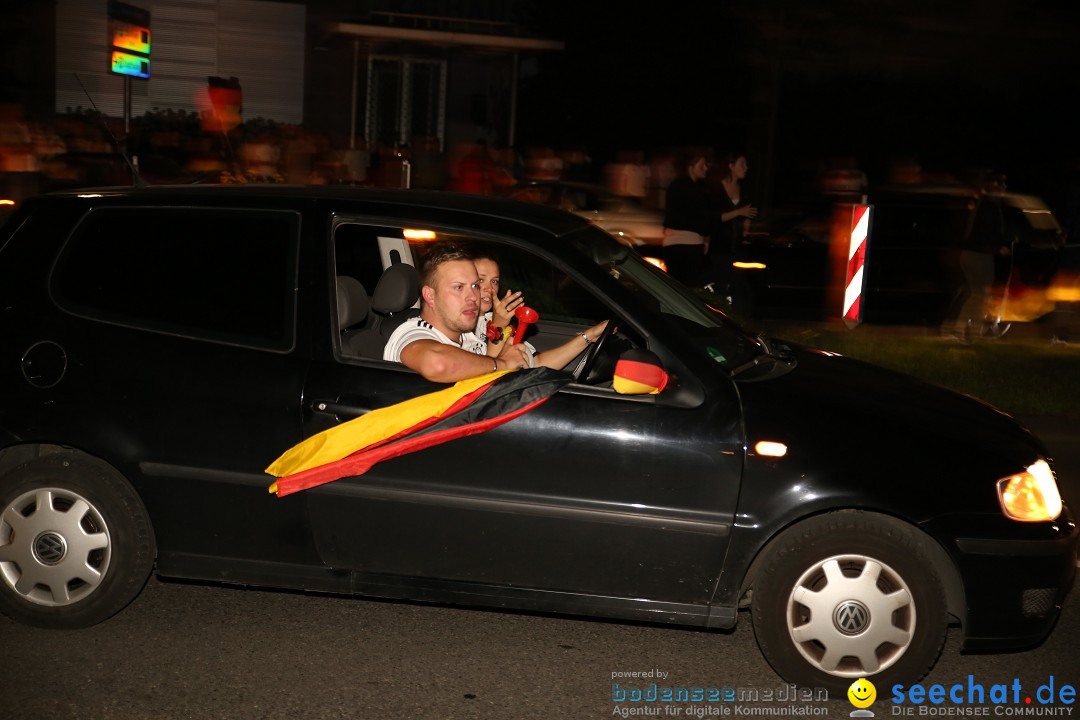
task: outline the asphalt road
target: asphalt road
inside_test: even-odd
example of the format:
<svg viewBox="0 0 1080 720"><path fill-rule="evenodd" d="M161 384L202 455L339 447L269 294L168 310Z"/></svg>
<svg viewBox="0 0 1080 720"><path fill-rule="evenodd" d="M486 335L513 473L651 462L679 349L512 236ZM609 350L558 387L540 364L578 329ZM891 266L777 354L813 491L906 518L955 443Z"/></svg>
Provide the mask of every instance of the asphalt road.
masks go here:
<svg viewBox="0 0 1080 720"><path fill-rule="evenodd" d="M657 671L669 674L658 680L614 679L622 684L776 689L784 686L758 653L747 617L730 633L330 597L153 581L131 606L110 621L87 630L62 632L26 628L0 618L0 716L14 720L332 719L491 718L604 718L613 716L612 673ZM1055 689L1079 685L1080 601L1075 590L1055 631L1039 648L1012 654L960 655L953 629L938 664L922 685L978 682L986 686L1020 682L1025 698L1054 677ZM845 698L811 703L820 716L847 717L853 708ZM893 715L888 688L878 688L877 717ZM767 708L769 702L739 704ZM679 716L691 717L687 705Z"/></svg>
<svg viewBox="0 0 1080 720"><path fill-rule="evenodd" d="M646 688L652 681L668 687L744 688L779 695L787 689L758 653L748 617L742 613L734 631L722 632L299 594L151 580L140 598L107 623L79 631L50 631L20 626L0 615L0 718L15 720L293 720L435 719L604 718L632 705L612 701L612 682ZM1080 590L1074 589L1056 629L1045 643L1028 651L1007 654L961 655L956 630L951 630L941 658L922 686L968 684L1021 686L1020 705L987 706L988 716L1005 717L1005 710L1070 711L1075 704L1040 705L1036 690L1053 680L1058 701L1063 685L1080 686ZM848 717L853 705L835 694L826 701L676 704L659 717L715 717L726 708L733 714L787 707L805 710L790 717ZM1029 426L1043 436L1058 462L1059 477L1072 489L1080 475L1080 435L1068 426L1028 418ZM886 687L871 710L880 718L930 705L894 704ZM637 678L612 674L658 671L667 676ZM972 708L947 704L937 709Z"/></svg>

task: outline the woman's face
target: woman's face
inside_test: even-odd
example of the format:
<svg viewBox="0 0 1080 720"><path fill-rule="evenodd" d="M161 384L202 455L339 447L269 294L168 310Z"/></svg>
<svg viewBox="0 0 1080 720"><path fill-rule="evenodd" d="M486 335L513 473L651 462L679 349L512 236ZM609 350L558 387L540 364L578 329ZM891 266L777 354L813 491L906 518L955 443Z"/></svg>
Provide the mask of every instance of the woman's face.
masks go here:
<svg viewBox="0 0 1080 720"><path fill-rule="evenodd" d="M728 164L731 171L731 175L734 179L739 180L744 179L748 171L748 166L746 158L744 156L740 156L733 162Z"/></svg>
<svg viewBox="0 0 1080 720"><path fill-rule="evenodd" d="M497 263L491 259L483 258L474 261L479 278L478 286L480 291L480 313L486 313L492 310L494 299L498 297L499 283L499 268Z"/></svg>

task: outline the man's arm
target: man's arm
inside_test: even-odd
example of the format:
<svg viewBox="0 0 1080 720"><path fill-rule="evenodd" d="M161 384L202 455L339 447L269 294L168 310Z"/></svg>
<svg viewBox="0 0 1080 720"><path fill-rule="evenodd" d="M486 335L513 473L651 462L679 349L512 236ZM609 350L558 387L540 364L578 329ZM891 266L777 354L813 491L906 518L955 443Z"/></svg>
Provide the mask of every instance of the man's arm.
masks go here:
<svg viewBox="0 0 1080 720"><path fill-rule="evenodd" d="M402 363L414 370L430 381L442 383L450 383L492 372L496 370L515 369L528 366L528 361L524 353L524 347L511 346L497 358L486 355L480 355L433 340L424 339L411 342L401 350L400 357Z"/></svg>

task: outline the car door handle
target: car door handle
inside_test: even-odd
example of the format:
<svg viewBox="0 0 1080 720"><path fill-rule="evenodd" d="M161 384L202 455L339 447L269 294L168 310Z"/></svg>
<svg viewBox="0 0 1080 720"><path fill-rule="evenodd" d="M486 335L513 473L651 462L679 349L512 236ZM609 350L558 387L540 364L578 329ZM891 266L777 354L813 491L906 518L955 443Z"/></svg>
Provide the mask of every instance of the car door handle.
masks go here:
<svg viewBox="0 0 1080 720"><path fill-rule="evenodd" d="M339 418L344 417L349 418L358 417L370 412L373 408L358 404L346 403L336 401L320 400L316 400L312 402L311 408L314 413L332 415Z"/></svg>

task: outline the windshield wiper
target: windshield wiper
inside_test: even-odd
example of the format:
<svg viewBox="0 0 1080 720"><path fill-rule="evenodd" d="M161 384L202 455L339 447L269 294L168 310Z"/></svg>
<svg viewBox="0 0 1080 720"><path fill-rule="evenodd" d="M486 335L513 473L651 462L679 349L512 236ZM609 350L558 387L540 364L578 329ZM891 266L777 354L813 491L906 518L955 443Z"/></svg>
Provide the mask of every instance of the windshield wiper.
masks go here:
<svg viewBox="0 0 1080 720"><path fill-rule="evenodd" d="M790 348L783 344L775 344L762 334L757 334L756 339L764 354L759 354L749 361L738 366L730 371L730 376L734 377L749 370L769 362L775 363L781 363L785 365L794 366L795 358L790 352Z"/></svg>
<svg viewBox="0 0 1080 720"><path fill-rule="evenodd" d="M744 372L767 362L776 362L777 358L770 354L762 354L756 356L751 360L732 369L730 372L731 377L734 377Z"/></svg>

